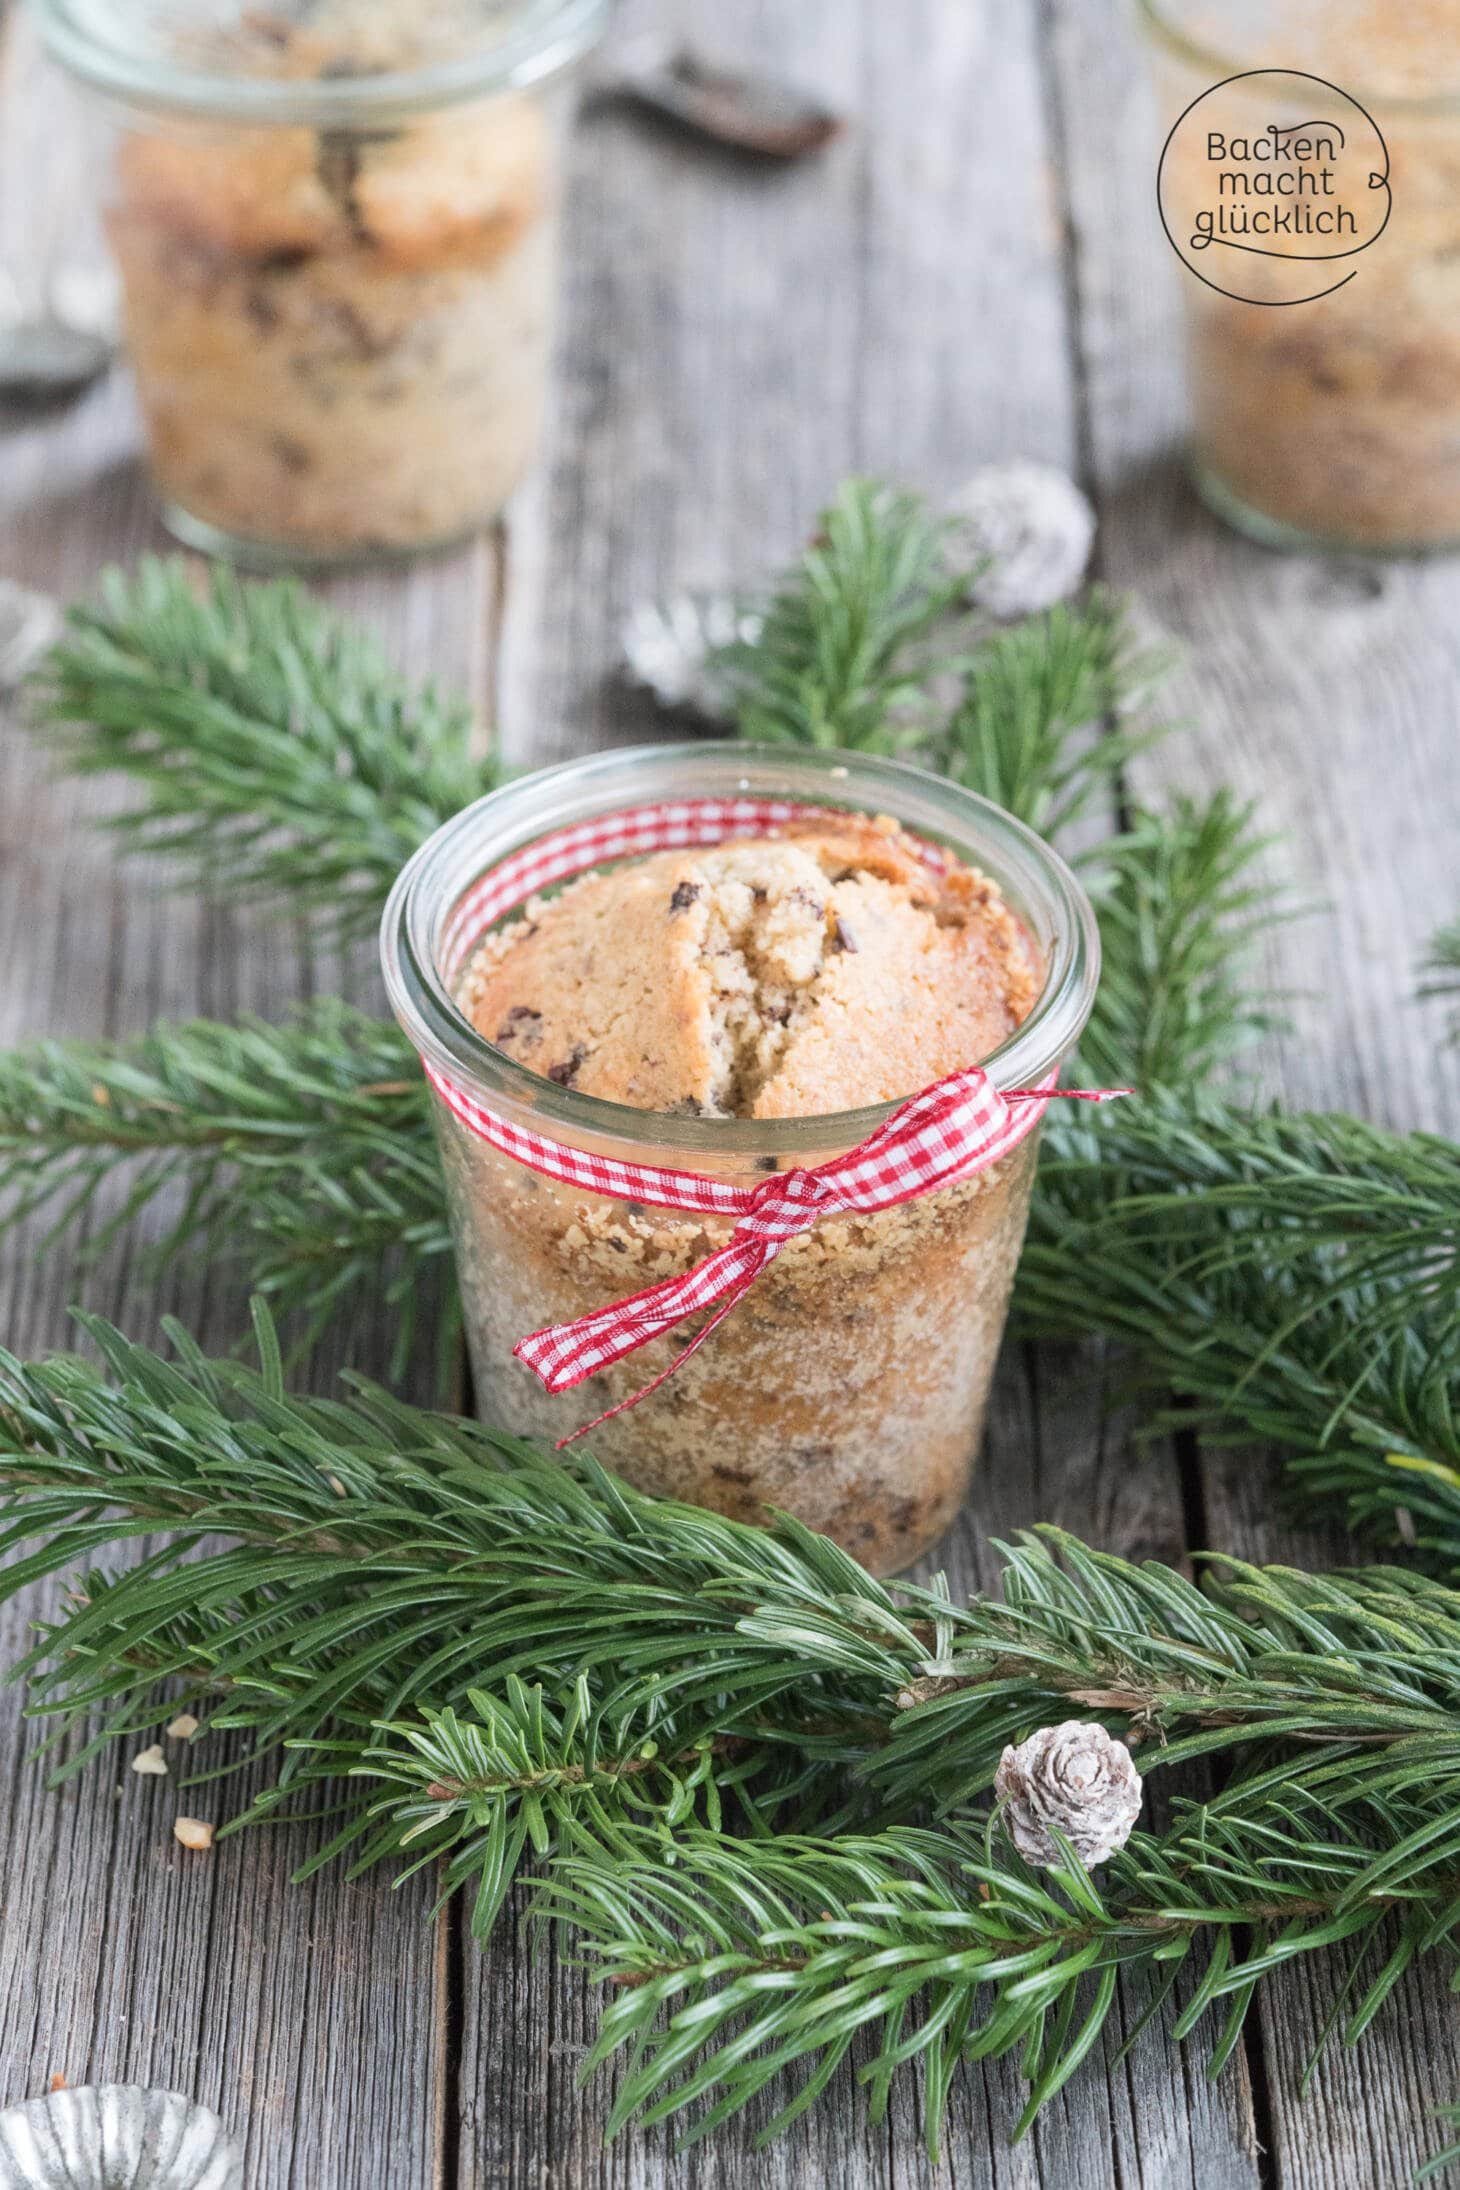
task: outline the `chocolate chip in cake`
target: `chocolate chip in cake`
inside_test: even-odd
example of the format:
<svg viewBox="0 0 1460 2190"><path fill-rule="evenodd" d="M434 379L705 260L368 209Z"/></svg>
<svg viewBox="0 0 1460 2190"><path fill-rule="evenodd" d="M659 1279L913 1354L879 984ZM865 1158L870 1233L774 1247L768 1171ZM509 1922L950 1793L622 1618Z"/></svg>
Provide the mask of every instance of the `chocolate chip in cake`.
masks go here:
<svg viewBox="0 0 1460 2190"><path fill-rule="evenodd" d="M541 1038L541 1013L530 1007L517 1005L510 1008L494 1039L498 1046L504 1046L519 1039L525 1046L531 1046Z"/></svg>
<svg viewBox="0 0 1460 2190"><path fill-rule="evenodd" d="M285 471L299 476L310 468L310 456L308 448L294 437L281 433L275 433L272 437L272 447L279 463Z"/></svg>
<svg viewBox="0 0 1460 2190"><path fill-rule="evenodd" d="M673 892L669 902L669 908L672 913L686 909L701 896L701 887L697 884L686 880L678 883Z"/></svg>
<svg viewBox="0 0 1460 2190"><path fill-rule="evenodd" d="M565 1088L571 1087L575 1082L577 1074L587 1055L586 1049L576 1045L568 1058L549 1067L546 1075L553 1083Z"/></svg>
<svg viewBox="0 0 1460 2190"><path fill-rule="evenodd" d="M243 310L251 325L261 334L271 334L278 327L280 316L278 304L261 281L254 281L247 285L242 297Z"/></svg>

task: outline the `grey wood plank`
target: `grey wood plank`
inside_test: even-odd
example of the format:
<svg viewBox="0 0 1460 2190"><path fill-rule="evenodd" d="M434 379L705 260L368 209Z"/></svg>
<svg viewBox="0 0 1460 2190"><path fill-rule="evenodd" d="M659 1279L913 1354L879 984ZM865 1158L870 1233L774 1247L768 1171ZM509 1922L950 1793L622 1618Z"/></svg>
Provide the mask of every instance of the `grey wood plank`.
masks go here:
<svg viewBox="0 0 1460 2190"><path fill-rule="evenodd" d="M714 23L716 49L811 79L857 116L856 133L818 164L779 177L738 169L604 111L587 118L577 144L551 461L511 521L499 721L509 754L534 761L666 726L611 681L621 614L640 594L755 575L791 549L826 492L850 469L875 469L946 492L978 462L1017 453L1069 462L1077 439L1067 360L1062 235L1050 189L1033 10L919 4L898 14L820 4L785 12L740 0ZM663 2135L628 2134L606 2153L597 2144L612 2080L577 2093L571 2074L597 2022L580 1984L503 1930L464 1990L461 2182L601 2186L926 2182L915 2086L901 2091L885 2129L865 2128L849 2076L782 2144L758 2155L737 2123L675 2163ZM1155 2029L1113 2078L1092 2062L1023 2146L1007 2149L1023 2098L1013 2069L994 2065L959 2082L939 2183L1247 2185L1257 2181L1249 2098L1240 2073L1214 2093ZM1097 1372L1051 1358L1036 1393L1022 1362L1009 1364L979 1488L946 1559L955 1588L993 1573L983 1537L1054 1516L1113 1548L1181 1550L1183 1512L1174 1462L1133 1469L1122 1424L1105 1427ZM625 9L625 30L681 23L680 11L643 0Z"/></svg>
<svg viewBox="0 0 1460 2190"><path fill-rule="evenodd" d="M859 277L852 249L869 158L865 129L849 134L820 158L784 170L712 154L674 134L595 101L580 120L567 218L558 359L546 459L512 515L501 677L501 734L509 756L541 762L659 725L611 679L621 618L634 600L678 586L731 582L792 550L829 489L856 459ZM693 33L720 52L786 60L841 112L859 112L864 95L863 11L818 1L788 18L773 0L736 0ZM620 14L624 33L690 30L688 15L669 0L631 0Z"/></svg>
<svg viewBox="0 0 1460 2190"><path fill-rule="evenodd" d="M1182 276L1161 235L1154 209L1156 136L1127 15L1112 4L1058 0L1051 14L1088 414L1087 448L1101 513L1100 558L1106 576L1137 591L1158 624L1187 650L1172 705L1191 728L1143 760L1134 774L1139 795L1233 784L1281 836L1268 870L1315 909L1311 918L1273 931L1261 954L1264 978L1293 994L1294 1033L1251 1060L1256 1087L1288 1103L1351 1109L1394 1124L1454 1131L1460 1122L1460 1057L1435 1050L1436 1018L1412 1002L1415 960L1460 893L1455 854L1460 798L1452 751L1457 668L1453 637L1460 582L1455 563L1271 555L1229 535L1196 505L1177 456L1184 420L1179 321ZM1271 2120L1268 2165L1285 2190L1343 2190L1403 2184L1426 2149L1425 2110L1460 2087L1460 2052L1452 2003L1437 1969L1411 1974L1356 2052L1329 2051L1303 2103L1297 2085L1331 2004L1336 1960L1288 1972L1266 1988L1258 2025ZM1261 1454L1213 1451L1202 1459L1208 1541L1253 1557L1318 1565L1354 1553L1339 1537L1297 1533L1278 1517L1274 1471Z"/></svg>
<svg viewBox="0 0 1460 2190"><path fill-rule="evenodd" d="M35 1742L10 1689L0 1699L0 1872L5 1881L0 1943L0 2104L42 2089L50 2076L168 2082L211 2103L246 2136L250 2190L355 2190L387 2184L420 2190L443 2179L450 2080L445 1988L449 1926L429 1923L430 1881L391 1895L380 1877L348 1886L337 1873L295 1889L287 1875L316 1842L316 1828L295 1826L223 1843L208 1858L188 1857L171 1838L171 1816L191 1806L220 1819L240 1806L250 1779L183 1798L172 1783L138 1779L113 1755L55 1797L26 1759ZM219 908L162 895L146 870L119 871L88 822L109 794L49 780L44 755L8 721L0 732L0 1035L132 1033L156 1014L278 1012L335 969L317 966L287 929L234 919ZM66 413L4 420L0 451L0 571L69 596L86 589L103 563L162 546L135 462L135 416L121 372ZM219 1274L174 1267L155 1277L129 1239L80 1280L70 1242L43 1256L19 1239L4 1246L0 1282L5 1342L27 1354L70 1342L64 1305L78 1293L143 1338L169 1308L221 1350L238 1336L244 1303ZM335 589L342 603L368 615L405 666L485 690L495 550L490 542L404 578L356 580ZM70 251L62 219L79 124L51 78L38 69L23 27L9 55L0 124L0 257L10 261L33 240ZM384 1332L365 1312L330 1353L383 1369ZM40 1597L4 1614L0 1662L17 1656ZM358 994L379 999L370 974L355 971Z"/></svg>
<svg viewBox="0 0 1460 2190"><path fill-rule="evenodd" d="M670 0L632 0L620 11L624 31L688 31L712 52L751 58L814 85L855 127L820 159L783 171L745 165L595 105L585 116L578 141L548 460L513 512L501 675L501 731L507 753L540 761L667 726L612 678L622 617L634 601L680 588L743 582L794 552L839 479L862 469L948 492L978 463L1015 453L1063 461L1073 450L1061 257L1027 9L921 0L896 12L817 1L788 13L772 0L736 0L702 25Z"/></svg>

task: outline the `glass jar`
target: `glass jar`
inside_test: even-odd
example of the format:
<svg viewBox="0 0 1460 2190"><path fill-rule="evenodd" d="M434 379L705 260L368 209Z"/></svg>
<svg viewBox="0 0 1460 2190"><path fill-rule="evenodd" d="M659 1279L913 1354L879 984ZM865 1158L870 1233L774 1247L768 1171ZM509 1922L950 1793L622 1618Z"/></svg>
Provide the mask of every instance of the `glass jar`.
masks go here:
<svg viewBox="0 0 1460 2190"><path fill-rule="evenodd" d="M444 545L493 519L530 464L538 441L549 362L566 71L599 32L608 0L464 0L428 11L394 7L389 0L317 0L310 6L217 8L203 0L36 0L49 49L100 96L116 136L105 222L123 281L127 334L152 470L168 527L183 542L255 567L344 565Z"/></svg>
<svg viewBox="0 0 1460 2190"><path fill-rule="evenodd" d="M640 1403L593 1430L590 1449L637 1487L755 1521L770 1503L829 1534L877 1573L905 1568L944 1533L967 1493L1026 1219L1038 1135L1030 1133L1007 1158L979 1174L868 1218L832 1217L788 1244L698 1352ZM611 752L544 771L486 797L440 829L402 871L384 916L381 949L392 1006L421 1056L500 1120L597 1155L759 1184L768 1171L823 1162L856 1146L897 1106L887 1103L833 1115L770 1120L672 1116L616 1105L542 1078L482 1037L456 1005L448 957L456 910L486 871L547 833L652 801L752 797L888 816L990 875L1021 922L1046 976L1029 1017L984 1064L1001 1087L1033 1087L1056 1070L1083 1030L1098 979L1098 937L1088 900L1062 860L1020 823L976 795L903 764L835 753L703 744ZM729 1237L731 1222L568 1188L512 1161L435 1103L479 1412L498 1427L551 1443L637 1391L670 1364L697 1326L690 1320L576 1389L552 1397L512 1354L516 1341L544 1325L572 1320L693 1265Z"/></svg>
<svg viewBox="0 0 1460 2190"><path fill-rule="evenodd" d="M1453 10L1385 6L1358 0L1138 0L1153 48L1162 138L1162 214L1188 272L1183 276L1196 483L1208 504L1235 526L1271 546L1415 551L1460 545L1460 57ZM1298 166L1312 171L1302 230L1192 248L1187 216L1197 196L1221 213L1221 166L1208 149L1209 124L1225 149L1235 134L1264 153L1232 163L1228 208L1246 215L1270 203L1251 191L1295 191ZM1346 199L1353 224L1341 235L1308 233ZM1314 147L1306 162L1267 159L1266 137L1276 129L1275 145ZM1314 131L1325 119L1340 126L1335 166ZM1259 180L1263 163L1283 180Z"/></svg>

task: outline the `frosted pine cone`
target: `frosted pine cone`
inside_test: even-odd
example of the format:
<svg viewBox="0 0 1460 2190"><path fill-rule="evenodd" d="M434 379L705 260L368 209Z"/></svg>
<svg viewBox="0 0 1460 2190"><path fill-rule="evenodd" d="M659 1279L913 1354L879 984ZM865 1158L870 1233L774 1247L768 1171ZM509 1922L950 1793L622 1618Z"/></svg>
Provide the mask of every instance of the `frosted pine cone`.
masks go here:
<svg viewBox="0 0 1460 2190"><path fill-rule="evenodd" d="M1065 1859L1050 1834L1052 1826L1062 1833L1088 1869L1106 1862L1127 1840L1142 1806L1142 1783L1127 1748L1097 1724L1072 1720L1037 1732L1019 1745L1005 1747L993 1782L1005 1825L1016 1849L1027 1861L1045 1868L1059 1865Z"/></svg>
<svg viewBox="0 0 1460 2190"><path fill-rule="evenodd" d="M717 668L717 652L735 643L754 644L761 632L762 616L745 599L726 593L684 592L660 601L641 601L632 608L622 628L623 664L631 681L651 691L663 708L690 711L709 722L722 723L732 712L733 696L729 682Z"/></svg>
<svg viewBox="0 0 1460 2190"><path fill-rule="evenodd" d="M994 616L1010 618L1042 610L1072 592L1085 573L1095 532L1096 516L1085 495L1065 473L1053 466L1023 461L984 467L952 498L947 511L953 522L949 548L961 563L990 559L970 584L969 598Z"/></svg>

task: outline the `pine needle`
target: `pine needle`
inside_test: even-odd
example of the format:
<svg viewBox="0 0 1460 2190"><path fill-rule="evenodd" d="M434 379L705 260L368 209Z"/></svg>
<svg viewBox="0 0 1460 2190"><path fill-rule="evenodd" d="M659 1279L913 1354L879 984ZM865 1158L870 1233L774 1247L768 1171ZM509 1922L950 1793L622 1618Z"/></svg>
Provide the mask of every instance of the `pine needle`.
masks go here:
<svg viewBox="0 0 1460 2190"><path fill-rule="evenodd" d="M1125 1342L1152 1385L1180 1395L1182 1423L1218 1436L1277 1445L1306 1491L1339 1506L1350 1524L1388 1543L1421 1547L1446 1566L1460 1571L1460 1146L1435 1136L1393 1134L1341 1114L1251 1115L1210 1102L1152 1094L1091 1119L1062 1116L1050 1125L1015 1299L1025 1330L1048 1335L1101 1334Z"/></svg>
<svg viewBox="0 0 1460 2190"><path fill-rule="evenodd" d="M466 708L396 678L369 637L330 614L293 581L246 585L220 565L199 594L183 562L148 559L132 575L108 572L96 604L70 610L67 631L33 684L39 721L74 773L120 775L140 794L138 803L109 823L125 851L168 854L180 885L313 914L326 932L346 937L369 932L400 865L439 821L493 786L496 767L471 759Z"/></svg>
<svg viewBox="0 0 1460 2190"><path fill-rule="evenodd" d="M739 734L752 741L801 744L880 753L893 752L927 734L935 717L927 688L930 664L917 651L960 599L968 574L948 567L945 551L950 526L930 513L922 498L864 480L852 480L822 514L817 537L771 595L755 644L738 643L719 652L716 665L731 697Z"/></svg>
<svg viewBox="0 0 1460 2190"><path fill-rule="evenodd" d="M328 1001L275 1026L260 1021L163 1023L130 1044L40 1041L0 1055L0 1224L43 1219L42 1251L88 1220L87 1258L95 1259L152 1205L172 1202L149 1252L159 1266L182 1251L230 1263L291 1322L296 1350L312 1342L341 1307L368 1285L395 1313L396 1374L410 1355L421 1310L441 1298L437 1336L444 1368L459 1332L449 1274L449 1233L424 1084L416 1058L396 1026ZM422 1290L423 1269L437 1266L442 1282Z"/></svg>
<svg viewBox="0 0 1460 2190"><path fill-rule="evenodd" d="M1438 931L1432 939L1422 969L1424 978L1418 991L1419 998L1438 1000L1450 1007L1450 1040L1460 1043L1460 920Z"/></svg>
<svg viewBox="0 0 1460 2190"><path fill-rule="evenodd" d="M525 1860L551 1860L542 1908L569 1922L611 1995L588 2067L631 2045L614 2124L690 2111L691 2137L777 2085L781 2127L866 2032L874 2110L910 2063L923 2063L932 2144L958 2061L1018 2052L1029 2079L1027 2126L1105 2028L1119 1968L1188 1962L1199 1975L1179 2032L1302 1954L1339 1942L1364 1955L1389 1911L1404 1925L1344 2023L1355 2039L1411 1959L1450 1947L1460 1874L1460 1591L1394 1569L1316 1577L1217 1561L1203 1589L1154 1561L1136 1567L1049 1531L1002 1549L1003 1589L954 1606L943 1591L878 1584L812 1532L786 1521L765 1532L633 1492L584 1461L562 1467L476 1425L407 1407L368 1386L341 1401L289 1399L270 1373L203 1359L188 1341L170 1364L93 1321L105 1374L73 1359L0 1365L0 1544L6 1593L82 1561L68 1598L22 1666L38 1709L64 1727L111 1714L62 1769L72 1771L105 1740L157 1727L184 1695L283 1760L277 1784L236 1823L285 1815L346 1774L325 1859L442 1861L444 1891L468 1891L483 1935ZM1218 1756L1227 1782L1205 1801L1177 1794L1166 1831L1139 1833L1103 1873L1029 1871L985 1807L1001 1744L1075 1711L1132 1739L1147 1774ZM91 1562L162 1525L173 1541L113 1578Z"/></svg>

